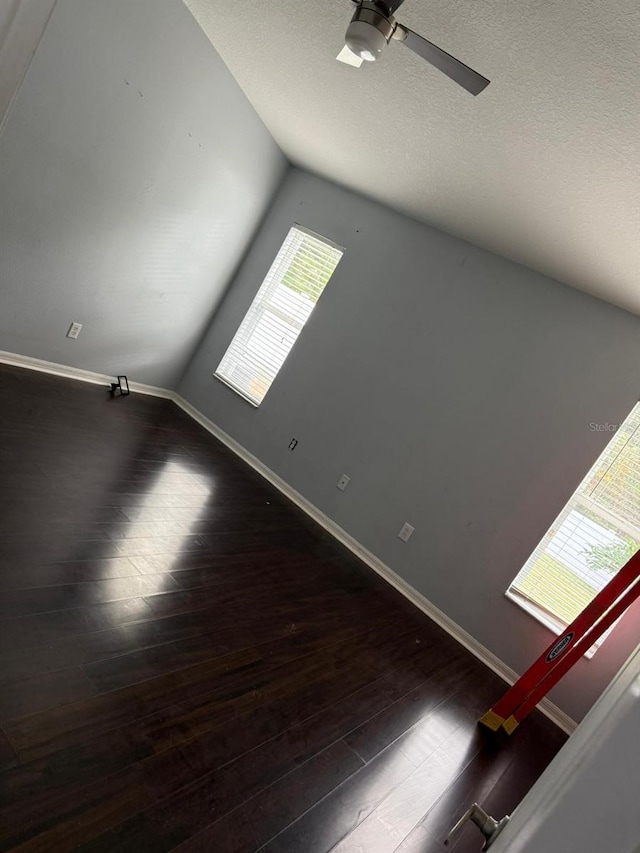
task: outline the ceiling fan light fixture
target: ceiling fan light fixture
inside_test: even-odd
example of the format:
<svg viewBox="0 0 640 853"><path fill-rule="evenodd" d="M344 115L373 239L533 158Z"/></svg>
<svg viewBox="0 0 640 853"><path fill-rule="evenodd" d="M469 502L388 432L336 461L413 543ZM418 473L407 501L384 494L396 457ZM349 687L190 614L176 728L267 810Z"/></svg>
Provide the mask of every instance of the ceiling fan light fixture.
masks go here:
<svg viewBox="0 0 640 853"><path fill-rule="evenodd" d="M366 61L375 61L386 46L388 41L384 33L370 23L355 20L351 22L348 27L345 40L348 48L356 55Z"/></svg>
<svg viewBox="0 0 640 853"><path fill-rule="evenodd" d="M346 46L337 57L339 61L354 65L364 61L372 62L377 58L393 38L415 53L473 95L479 94L489 84L489 80L453 56L402 24L396 21L394 14L402 4L403 0L354 0L357 6L346 32Z"/></svg>

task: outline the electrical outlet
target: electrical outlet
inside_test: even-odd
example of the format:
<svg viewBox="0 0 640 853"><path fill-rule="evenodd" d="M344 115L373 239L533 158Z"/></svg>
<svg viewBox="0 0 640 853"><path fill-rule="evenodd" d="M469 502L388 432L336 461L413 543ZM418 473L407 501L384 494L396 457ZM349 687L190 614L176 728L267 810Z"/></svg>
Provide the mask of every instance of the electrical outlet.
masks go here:
<svg viewBox="0 0 640 853"><path fill-rule="evenodd" d="M415 528L409 524L405 522L399 532L398 536L404 543L408 542L410 538L413 533Z"/></svg>
<svg viewBox="0 0 640 853"><path fill-rule="evenodd" d="M288 450L293 451L296 447L298 443L298 439L292 438L288 446Z"/></svg>
<svg viewBox="0 0 640 853"><path fill-rule="evenodd" d="M70 326L66 335L69 338L75 340L79 337L80 332L82 328L82 323L72 322Z"/></svg>
<svg viewBox="0 0 640 853"><path fill-rule="evenodd" d="M337 483L337 488L342 491L346 490L347 487L350 481L350 477L345 474L343 474L340 478Z"/></svg>

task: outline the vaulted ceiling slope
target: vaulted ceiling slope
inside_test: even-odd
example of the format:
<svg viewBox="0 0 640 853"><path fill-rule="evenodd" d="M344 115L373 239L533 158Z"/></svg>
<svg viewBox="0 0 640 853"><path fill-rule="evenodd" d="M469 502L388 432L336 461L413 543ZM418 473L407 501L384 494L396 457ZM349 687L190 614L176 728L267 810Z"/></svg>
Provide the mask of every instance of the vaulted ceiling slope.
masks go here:
<svg viewBox="0 0 640 853"><path fill-rule="evenodd" d="M376 199L400 211L640 315L640 4L635 0L564 0L511 3L501 0L406 0L396 17L492 80L476 99L394 41L379 60L357 69L335 62L354 5L347 0L185 0L191 10L291 162Z"/></svg>

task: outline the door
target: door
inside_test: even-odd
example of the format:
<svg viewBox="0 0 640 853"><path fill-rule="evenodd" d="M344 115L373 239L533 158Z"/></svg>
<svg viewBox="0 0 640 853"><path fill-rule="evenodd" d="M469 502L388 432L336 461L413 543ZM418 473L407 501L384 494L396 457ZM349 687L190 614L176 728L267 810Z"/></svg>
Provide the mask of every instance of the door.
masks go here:
<svg viewBox="0 0 640 853"><path fill-rule="evenodd" d="M509 821L489 846L491 853L640 853L640 645L627 662L515 811ZM465 827L464 832L473 832L473 828ZM480 851L482 840L479 834L478 847ZM503 815L492 815L498 820Z"/></svg>

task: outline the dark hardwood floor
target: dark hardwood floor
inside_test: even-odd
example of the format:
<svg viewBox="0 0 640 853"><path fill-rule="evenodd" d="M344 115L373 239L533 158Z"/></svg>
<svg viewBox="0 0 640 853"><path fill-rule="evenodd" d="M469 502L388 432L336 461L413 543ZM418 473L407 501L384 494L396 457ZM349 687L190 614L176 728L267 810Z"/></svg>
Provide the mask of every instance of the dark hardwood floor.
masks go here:
<svg viewBox="0 0 640 853"><path fill-rule="evenodd" d="M479 799L499 817L513 809L566 739L564 735L537 712L508 739L480 730L475 721L505 689L499 679L170 402L139 395L113 400L99 387L0 365L0 639L0 761L3 773L1 841L3 851L264 851L270 853L427 853L441 850L445 832L471 802ZM469 828L450 849L458 853L480 850L480 836Z"/></svg>

